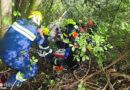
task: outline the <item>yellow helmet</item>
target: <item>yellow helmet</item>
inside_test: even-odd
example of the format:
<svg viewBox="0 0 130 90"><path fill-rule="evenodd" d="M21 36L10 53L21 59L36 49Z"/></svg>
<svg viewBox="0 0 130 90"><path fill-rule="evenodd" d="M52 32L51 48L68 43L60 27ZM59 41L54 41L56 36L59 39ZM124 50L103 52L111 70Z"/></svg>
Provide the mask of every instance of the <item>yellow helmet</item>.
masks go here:
<svg viewBox="0 0 130 90"><path fill-rule="evenodd" d="M43 34L48 35L50 35L50 30L47 28L43 28Z"/></svg>
<svg viewBox="0 0 130 90"><path fill-rule="evenodd" d="M31 12L31 14L27 17L30 18L31 18L33 22L37 24L38 25L40 25L42 21L43 18L41 12L39 11L35 11Z"/></svg>
<svg viewBox="0 0 130 90"><path fill-rule="evenodd" d="M80 18L79 23L83 23L83 22Z"/></svg>
<svg viewBox="0 0 130 90"><path fill-rule="evenodd" d="M68 19L66 20L67 24L69 24L76 25L76 21L75 23L73 19Z"/></svg>

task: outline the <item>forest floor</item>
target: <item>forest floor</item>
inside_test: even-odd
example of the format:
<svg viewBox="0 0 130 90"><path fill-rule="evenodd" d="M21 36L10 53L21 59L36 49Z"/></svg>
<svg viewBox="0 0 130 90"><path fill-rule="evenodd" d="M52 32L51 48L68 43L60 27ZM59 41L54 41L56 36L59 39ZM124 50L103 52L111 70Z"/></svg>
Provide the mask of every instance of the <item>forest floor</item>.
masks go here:
<svg viewBox="0 0 130 90"><path fill-rule="evenodd" d="M100 67L97 62L96 59L91 60L80 63L80 68L72 72L72 71L65 70L63 71L54 71L50 62L50 61L43 58L41 58L36 54L32 52L30 52L30 56L32 56L32 55L39 59L39 61L37 64L37 65L39 69L35 77L31 78L32 79L27 80L27 82L23 84L21 88L15 89L13 90L130 90L130 68L128 67L122 68L124 69L119 68L120 66L120 64L127 64L123 62L121 62L117 63L108 68ZM2 63L0 69L0 75L4 75L8 77L9 77L14 73L16 73L17 72L13 69L8 69L9 67ZM105 61L104 66L106 66L112 63L113 62L106 62ZM78 85L82 85L84 86L78 89ZM85 89L82 88L84 87ZM5 72L2 72L3 71Z"/></svg>

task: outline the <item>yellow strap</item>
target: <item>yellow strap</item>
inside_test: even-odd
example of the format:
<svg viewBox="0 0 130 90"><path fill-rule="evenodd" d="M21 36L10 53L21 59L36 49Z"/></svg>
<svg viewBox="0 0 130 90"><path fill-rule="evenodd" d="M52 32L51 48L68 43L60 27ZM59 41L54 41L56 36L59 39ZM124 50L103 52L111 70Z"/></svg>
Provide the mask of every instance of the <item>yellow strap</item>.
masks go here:
<svg viewBox="0 0 130 90"><path fill-rule="evenodd" d="M62 34L66 37L67 37L69 36L64 33Z"/></svg>
<svg viewBox="0 0 130 90"><path fill-rule="evenodd" d="M62 36L61 36L63 40L63 42L68 43L69 43L71 42L66 39L64 39L63 33Z"/></svg>
<svg viewBox="0 0 130 90"><path fill-rule="evenodd" d="M71 33L70 32L69 36L75 33L77 31L75 31Z"/></svg>
<svg viewBox="0 0 130 90"><path fill-rule="evenodd" d="M49 49L49 46L45 47L44 47L40 45L39 44L39 48L42 49Z"/></svg>

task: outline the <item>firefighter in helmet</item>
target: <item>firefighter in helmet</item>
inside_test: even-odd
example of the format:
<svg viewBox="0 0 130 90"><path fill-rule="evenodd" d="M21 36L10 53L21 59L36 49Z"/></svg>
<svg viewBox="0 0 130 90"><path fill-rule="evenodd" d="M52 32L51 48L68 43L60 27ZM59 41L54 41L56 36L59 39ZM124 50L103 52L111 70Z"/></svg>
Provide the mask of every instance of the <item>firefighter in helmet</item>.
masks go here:
<svg viewBox="0 0 130 90"><path fill-rule="evenodd" d="M74 40L75 42L77 35L78 37L78 33L77 33L79 29L77 25L76 24L73 19L67 19L65 23L66 23L65 28L63 32L60 37L60 39L57 39L57 40L56 44L57 42L58 51L57 51L53 54L57 57L63 57L61 58L57 58L59 59L55 58L53 59L54 61L54 65L63 66L65 68L72 70L74 70L74 66L76 67L78 66L78 62L76 60L72 60L75 58L73 58L73 54L74 54L69 46L69 44L74 44Z"/></svg>
<svg viewBox="0 0 130 90"><path fill-rule="evenodd" d="M50 50L48 37L50 36L50 32L49 28L45 27L43 29L43 34L45 39L42 45L39 45L38 55L41 57L42 57L50 59L53 57L53 53L52 55L53 51L51 48Z"/></svg>
<svg viewBox="0 0 130 90"><path fill-rule="evenodd" d="M35 63L30 61L29 52L30 49L32 44L34 43L41 44L44 42L44 35L43 37L41 28L39 28L42 22L43 18L41 12L37 11L32 11L30 15L29 15L27 19L24 18L16 21L16 22L13 23L6 33L3 38L0 42L0 57L4 63L13 68L17 70L18 71L17 73L12 75L7 81L5 85L5 86L10 87L14 86L15 87L19 87L21 86L23 82L32 77L34 77L38 69Z"/></svg>

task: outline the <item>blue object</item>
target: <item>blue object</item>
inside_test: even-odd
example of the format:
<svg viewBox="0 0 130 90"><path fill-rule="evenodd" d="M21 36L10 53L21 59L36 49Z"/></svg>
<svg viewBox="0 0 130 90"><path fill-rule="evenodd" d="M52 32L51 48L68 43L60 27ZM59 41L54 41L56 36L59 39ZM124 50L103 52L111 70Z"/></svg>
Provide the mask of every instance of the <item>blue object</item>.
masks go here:
<svg viewBox="0 0 130 90"><path fill-rule="evenodd" d="M66 60L68 56L71 48L67 48L65 53L65 57L64 57Z"/></svg>
<svg viewBox="0 0 130 90"><path fill-rule="evenodd" d="M0 42L0 57L4 63L13 68L19 71L24 74L23 78L27 78L25 79L35 76L37 70L37 66L33 64L34 65L31 65L29 55L28 53L30 49L32 44L35 43L42 44L44 41L41 37L39 33L38 32L37 27L31 20L23 19L21 20L17 20L8 30L3 38ZM31 37L36 39L33 40L31 40L23 34L17 31L20 30L15 27L15 24L18 24L18 26L23 28L26 29L27 29L28 32L27 32L23 32L29 36L31 36L33 35L29 35L28 31L29 32L30 32L35 36L37 37L35 38L36 37ZM16 79L16 74L14 75L10 78L9 79L7 83L10 83L12 85ZM30 67L32 67L32 69L30 72Z"/></svg>

